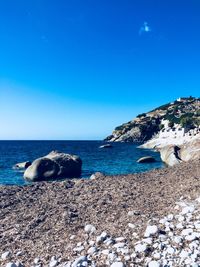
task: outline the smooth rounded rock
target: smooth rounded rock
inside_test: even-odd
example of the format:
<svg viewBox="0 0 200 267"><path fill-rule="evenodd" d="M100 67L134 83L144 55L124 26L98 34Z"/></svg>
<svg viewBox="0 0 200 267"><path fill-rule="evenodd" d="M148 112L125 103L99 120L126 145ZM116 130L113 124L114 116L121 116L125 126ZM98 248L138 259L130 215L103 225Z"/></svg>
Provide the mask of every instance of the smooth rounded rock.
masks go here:
<svg viewBox="0 0 200 267"><path fill-rule="evenodd" d="M6 264L6 267L17 267L17 265L15 263L11 262L10 262Z"/></svg>
<svg viewBox="0 0 200 267"><path fill-rule="evenodd" d="M135 247L135 251L139 253L145 252L147 248L147 244L137 244Z"/></svg>
<svg viewBox="0 0 200 267"><path fill-rule="evenodd" d="M150 226L152 225L149 225L149 227L148 225L144 234L145 237L149 237L158 233L158 227L155 225Z"/></svg>
<svg viewBox="0 0 200 267"><path fill-rule="evenodd" d="M93 255L96 251L97 253L97 248L94 246L92 247L90 247L87 252L87 253Z"/></svg>
<svg viewBox="0 0 200 267"><path fill-rule="evenodd" d="M33 161L33 163L26 170L24 174L24 178L31 181L39 181L65 177L63 178L78 177L81 175L82 160L79 157L75 155L71 155L55 151L52 151L52 152L45 156L46 157L39 158Z"/></svg>
<svg viewBox="0 0 200 267"><path fill-rule="evenodd" d="M2 253L1 258L2 260L6 260L7 259L11 256L11 252L9 251L5 251L7 252Z"/></svg>
<svg viewBox="0 0 200 267"><path fill-rule="evenodd" d="M92 224L87 224L89 225L86 225L84 229L86 233L93 233L97 230L96 229Z"/></svg>
<svg viewBox="0 0 200 267"><path fill-rule="evenodd" d="M115 262L111 264L111 267L125 267L124 263L122 262Z"/></svg>
<svg viewBox="0 0 200 267"><path fill-rule="evenodd" d="M148 263L148 267L160 267L160 264L156 261L151 261Z"/></svg>
<svg viewBox="0 0 200 267"><path fill-rule="evenodd" d="M83 262L87 262L87 257L85 256L81 256L75 260L72 264L71 267L78 267L80 263L81 265L82 263Z"/></svg>
<svg viewBox="0 0 200 267"><path fill-rule="evenodd" d="M58 261L56 259L52 259L49 264L49 267L56 267L58 265Z"/></svg>

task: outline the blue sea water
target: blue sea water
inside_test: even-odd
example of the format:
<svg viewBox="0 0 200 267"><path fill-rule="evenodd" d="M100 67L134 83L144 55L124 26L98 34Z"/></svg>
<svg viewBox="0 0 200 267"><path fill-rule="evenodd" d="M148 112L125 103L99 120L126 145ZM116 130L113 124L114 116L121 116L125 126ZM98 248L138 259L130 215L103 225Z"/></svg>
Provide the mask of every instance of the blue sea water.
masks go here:
<svg viewBox="0 0 200 267"><path fill-rule="evenodd" d="M28 183L23 178L23 172L11 168L17 163L25 161L32 161L37 158L47 154L53 150L57 150L62 152L79 155L83 161L82 172L82 177L87 178L95 172L99 171L109 175L118 174L125 174L143 172L155 168L160 168L163 166L159 154L153 151L136 148L140 144L126 143L112 143L113 148L102 149L98 148L104 143L101 141L0 141L0 184L9 185L15 184L16 185L24 185ZM144 156L152 156L156 158L158 162L146 164L140 164L136 162L139 158Z"/></svg>

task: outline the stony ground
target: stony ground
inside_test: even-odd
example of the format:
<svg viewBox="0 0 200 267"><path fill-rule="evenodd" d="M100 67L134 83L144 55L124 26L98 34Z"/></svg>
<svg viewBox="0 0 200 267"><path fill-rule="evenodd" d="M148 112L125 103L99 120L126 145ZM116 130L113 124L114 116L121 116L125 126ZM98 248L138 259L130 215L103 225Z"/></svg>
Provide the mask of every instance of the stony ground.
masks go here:
<svg viewBox="0 0 200 267"><path fill-rule="evenodd" d="M186 163L172 168L166 168L133 175L119 176L98 176L92 180L77 180L49 183L37 183L26 187L8 186L0 186L0 251L1 255L0 266L8 266L12 267L21 266L66 266L70 267L87 266L110 266L114 267L133 266L146 266L151 267L166 266L200 266L200 250L198 250L200 235L200 208L199 204L200 190L200 160ZM189 261L190 257L194 261Z"/></svg>

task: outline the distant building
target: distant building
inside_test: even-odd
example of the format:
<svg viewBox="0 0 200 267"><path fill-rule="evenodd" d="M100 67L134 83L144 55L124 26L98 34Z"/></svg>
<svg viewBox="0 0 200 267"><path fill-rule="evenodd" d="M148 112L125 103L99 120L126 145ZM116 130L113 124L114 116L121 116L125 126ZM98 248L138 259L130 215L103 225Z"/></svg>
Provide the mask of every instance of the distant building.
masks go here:
<svg viewBox="0 0 200 267"><path fill-rule="evenodd" d="M180 97L176 100L179 102L181 102L187 100L189 98L184 97Z"/></svg>
<svg viewBox="0 0 200 267"><path fill-rule="evenodd" d="M199 99L191 96L189 97L180 97L175 101L181 102L189 100L192 100Z"/></svg>

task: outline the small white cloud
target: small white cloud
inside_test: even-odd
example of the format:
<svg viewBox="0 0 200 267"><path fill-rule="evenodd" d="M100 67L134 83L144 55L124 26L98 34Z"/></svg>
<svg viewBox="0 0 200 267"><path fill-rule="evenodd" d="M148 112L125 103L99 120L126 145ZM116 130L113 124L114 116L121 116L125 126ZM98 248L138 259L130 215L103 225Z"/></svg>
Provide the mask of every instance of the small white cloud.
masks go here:
<svg viewBox="0 0 200 267"><path fill-rule="evenodd" d="M143 26L142 25L139 31L139 34L142 35L143 33L147 33L152 31L150 27L146 21L145 23L144 21Z"/></svg>

